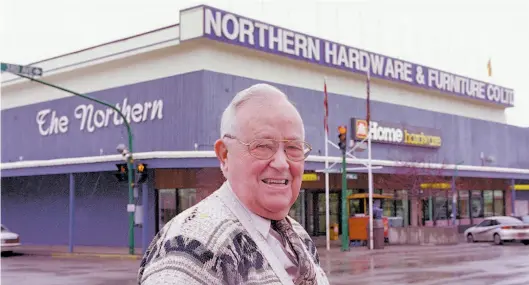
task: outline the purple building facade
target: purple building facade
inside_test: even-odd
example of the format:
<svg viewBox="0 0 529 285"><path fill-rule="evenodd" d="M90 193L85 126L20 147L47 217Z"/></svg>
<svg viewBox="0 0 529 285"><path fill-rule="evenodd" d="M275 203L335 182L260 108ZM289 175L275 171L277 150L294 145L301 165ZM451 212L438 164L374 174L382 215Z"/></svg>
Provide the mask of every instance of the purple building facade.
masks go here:
<svg viewBox="0 0 529 285"><path fill-rule="evenodd" d="M83 164L5 169L2 173L2 222L22 235L24 244L68 244L69 228L69 176L71 172L75 180L74 244L121 246L127 245L127 184L118 181L114 175L118 161ZM90 95L124 107L125 113L131 115L135 152L140 153L172 151L199 152L212 149L212 145L219 136L219 120L222 112L235 93L259 81L208 71L199 71L97 92ZM98 106L92 106L81 98L69 97L2 111L2 163L22 160L43 160L91 157L115 153L116 145L127 142L124 128L114 116ZM467 165L482 165L478 152L494 153L494 166L509 168L529 168L529 151L525 146L529 145L529 133L527 129L389 104L375 101L372 105L372 120L435 129L442 140L442 146L434 148L423 148L373 142L373 158L383 160L392 159L411 160L419 154L432 162L453 164L463 160ZM196 185L189 185L181 192L175 186L174 193L156 184L170 184L163 173L157 174L157 170L197 169L218 169L216 158L156 158L139 159L147 164L151 175L147 185L146 226L149 240L163 221L162 208L174 209L174 214L197 202ZM322 121L323 113L321 92L272 83L288 94L299 109L306 125L307 139L314 147L313 155L322 155L324 147ZM355 118L365 118L365 101L329 93L330 125L336 126ZM460 171L458 176L506 180L527 178L522 175L512 173ZM501 191L501 210L487 214L509 214L511 198L508 189L489 189ZM307 161L307 171L322 169L322 163ZM69 121L63 128L54 128L54 124L61 121ZM136 243L142 244L142 232L138 227ZM384 168L378 173L396 173L394 168ZM337 136L337 131L331 128L330 139ZM293 213L308 218L312 213ZM332 155L339 155L334 149Z"/></svg>
<svg viewBox="0 0 529 285"><path fill-rule="evenodd" d="M298 68L317 69L309 64L325 66L326 70L319 73L344 78L343 71L356 73L347 80L357 83L368 69L376 85L385 87L384 98L399 97L399 90L413 90L415 98L433 96L448 96L461 109L479 106L496 112L513 105L513 90L339 44L268 25L249 19L205 6L199 6L181 12L181 23L175 30L167 29L168 35L179 33L178 49L164 48L147 56L138 56L122 65L131 70L142 60L150 62L140 78L129 75L131 84L109 88L95 88L89 95L113 104L124 113L132 127L134 159L147 165L148 179L134 195L134 205L143 207L136 214L135 243L145 249L154 235L167 221L213 192L223 180L213 149L214 142L218 140L221 114L236 93L256 83L270 83L285 92L298 108L305 123L306 139L314 148L306 163L306 174L300 195L290 213L313 235L324 235L327 231L325 221L325 185L321 172L325 159L323 91L312 88L301 88L301 81L290 84L254 79L266 76L252 74L252 78L234 74L241 62L243 71L249 69L244 60L252 61L253 66L272 74L288 65ZM120 144L127 144L127 133L122 120L113 110L78 97L66 97L1 109L2 223L21 235L22 244L58 245L125 246L129 244L128 185L116 177L117 165L125 162L115 149ZM515 200L528 199L526 191L513 191L515 183L529 180L529 129L444 112L429 111L424 105L415 107L372 100L371 105L373 164L383 168L374 170L374 187L376 192L393 196L384 206L384 215L393 218L401 225L451 226L454 211L456 224L462 229L479 222L489 215L512 215ZM347 125L349 140L361 140L367 134L365 98L335 93L329 87L329 139L337 141L337 126ZM428 197L414 197L405 182L416 177L430 177L424 184L449 183L453 192L442 190ZM333 173L330 177L330 220L341 228L341 176ZM205 57L204 63L185 72L167 71L166 60L193 55L190 50ZM351 172L346 186L351 193L364 193L368 190L366 170ZM234 59L219 72L216 65L206 62L223 59L216 54L220 49L224 55L244 53L246 57ZM439 83L442 78L460 82L459 86ZM341 153L331 146L329 156L337 159ZM101 64L97 72L111 72L111 66ZM354 153L357 158L367 159L366 151ZM104 79L99 78L86 84L103 84ZM350 92L366 92L363 85ZM150 76L163 69L165 76ZM380 65L371 64L358 58L370 59ZM455 211L452 204L453 194L456 198ZM351 167L360 165L349 160Z"/></svg>

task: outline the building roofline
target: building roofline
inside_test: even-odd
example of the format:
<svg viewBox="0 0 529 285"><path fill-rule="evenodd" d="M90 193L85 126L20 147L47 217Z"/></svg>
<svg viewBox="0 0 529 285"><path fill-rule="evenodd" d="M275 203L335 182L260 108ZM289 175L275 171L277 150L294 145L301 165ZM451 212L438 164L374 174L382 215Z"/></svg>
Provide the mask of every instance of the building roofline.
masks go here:
<svg viewBox="0 0 529 285"><path fill-rule="evenodd" d="M109 45L125 41L142 36L153 33L163 30L171 28L176 27L180 24L178 23L174 24L151 30L130 36L111 41L100 44L71 52L52 57L41 60L27 64L29 65L33 65L37 64L67 56L84 52L90 50Z"/></svg>

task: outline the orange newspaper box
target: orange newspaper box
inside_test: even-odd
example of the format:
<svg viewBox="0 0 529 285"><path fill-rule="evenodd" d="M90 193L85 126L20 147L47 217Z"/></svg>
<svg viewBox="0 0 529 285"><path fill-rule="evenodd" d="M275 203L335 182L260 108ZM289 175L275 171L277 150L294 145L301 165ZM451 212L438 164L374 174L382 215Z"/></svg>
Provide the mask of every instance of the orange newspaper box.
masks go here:
<svg viewBox="0 0 529 285"><path fill-rule="evenodd" d="M369 195L366 193L361 193L357 194L353 194L347 197L348 206L347 209L348 211L349 241L362 241L367 242L368 238L368 233L365 229L369 227ZM394 199L392 195L373 194L373 204L377 201L382 209L385 201ZM387 217L382 217L382 219L384 230L384 238L387 242L389 233L389 222Z"/></svg>

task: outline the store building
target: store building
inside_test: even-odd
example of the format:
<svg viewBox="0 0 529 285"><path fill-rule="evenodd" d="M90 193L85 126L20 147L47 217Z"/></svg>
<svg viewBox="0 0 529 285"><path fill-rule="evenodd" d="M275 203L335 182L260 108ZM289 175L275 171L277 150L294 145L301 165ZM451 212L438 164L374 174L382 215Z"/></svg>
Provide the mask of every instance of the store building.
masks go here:
<svg viewBox="0 0 529 285"><path fill-rule="evenodd" d="M34 63L45 70L43 80L107 101L125 113L133 129L135 160L146 164L149 178L135 197L135 205L142 206L135 231L136 244L145 248L158 229L174 216L212 193L223 181L212 147L219 134L220 115L235 93L258 82L268 82L283 90L297 106L304 120L308 141L314 148L306 163L306 175L302 192L290 213L313 235L325 235L325 186L322 171L324 165L323 84L325 76L329 95L329 140L337 140L337 126L348 125L350 140L361 140L366 134L366 69L370 68L371 112L373 137L373 165L383 167L374 171L374 184L377 192L394 195L384 206L385 215L401 218L403 225L445 226L450 224L452 212L452 184L456 189L457 225L466 226L477 223L487 216L512 214L514 204L512 186L516 179L529 179L529 130L506 124L504 110L514 105L514 90L295 32L206 6L198 6L180 12L180 24ZM21 235L23 244L43 244L128 246L128 186L116 178L117 164L125 163L116 150L117 144L127 144L127 133L121 118L111 109L55 89L2 74L2 222ZM333 173L330 177L330 221L340 223L341 176ZM349 174L348 187L352 193L364 192L368 189L365 169ZM366 161L367 152L356 152L357 159L347 159L352 168ZM339 151L330 146L330 162L340 162Z"/></svg>

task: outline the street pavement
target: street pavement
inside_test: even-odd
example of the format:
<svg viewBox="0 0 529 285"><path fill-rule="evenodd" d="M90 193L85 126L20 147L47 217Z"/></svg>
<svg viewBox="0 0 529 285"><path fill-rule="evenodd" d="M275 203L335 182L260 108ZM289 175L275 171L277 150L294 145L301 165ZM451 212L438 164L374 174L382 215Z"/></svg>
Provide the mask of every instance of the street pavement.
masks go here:
<svg viewBox="0 0 529 285"><path fill-rule="evenodd" d="M137 284L135 281L136 273L140 263L140 260L126 260L107 258L65 257L58 257L22 255L12 254L14 255L2 257L1 268L1 285L28 285L32 284L47 285L64 285L68 284L83 285L130 285Z"/></svg>
<svg viewBox="0 0 529 285"><path fill-rule="evenodd" d="M521 244L507 244L503 246L497 246L487 243L478 243L476 244L463 244L448 246L395 246L369 254L367 250L353 251L344 253L338 258L332 258L333 253L328 253L324 250L320 250L322 257L321 265L328 274L332 285L358 284L388 285L399 284L442 285L450 284L479 285L487 284L504 285L516 285L529 284L529 247Z"/></svg>
<svg viewBox="0 0 529 285"><path fill-rule="evenodd" d="M319 249L322 267L327 272L332 285L359 284L387 285L404 284L431 285L459 284L470 285L478 284L513 285L529 284L529 247L518 244L511 244L503 246L496 246L486 243L464 244L448 246L391 246L382 250L370 251L364 248L353 248L348 252L341 252L339 248L333 248L328 252L323 247ZM2 256L1 265L1 284L23 285L27 284L56 285L67 284L90 285L126 285L135 284L136 274L140 261L112 258L92 258L76 256L68 257L52 257L25 255Z"/></svg>

